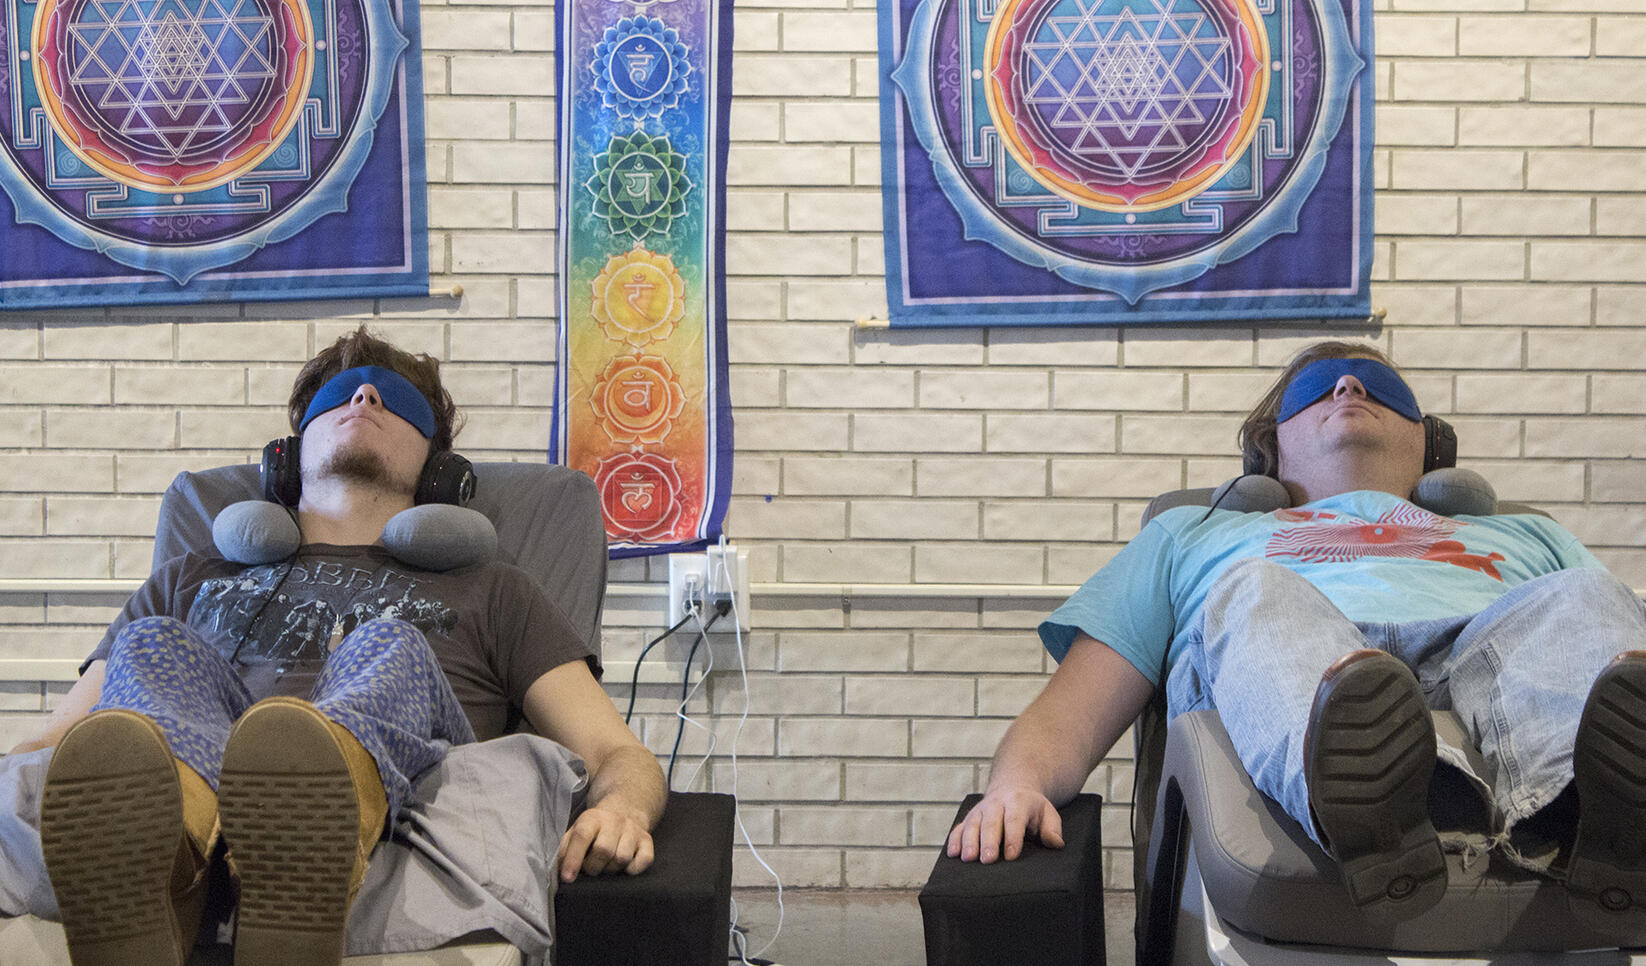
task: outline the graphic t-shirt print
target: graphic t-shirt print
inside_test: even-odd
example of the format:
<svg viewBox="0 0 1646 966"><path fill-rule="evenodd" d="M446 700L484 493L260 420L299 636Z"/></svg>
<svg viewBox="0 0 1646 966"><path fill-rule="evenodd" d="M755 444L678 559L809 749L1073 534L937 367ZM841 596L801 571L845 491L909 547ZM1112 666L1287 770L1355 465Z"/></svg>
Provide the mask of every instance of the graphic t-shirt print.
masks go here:
<svg viewBox="0 0 1646 966"><path fill-rule="evenodd" d="M308 559L295 565L275 564L252 567L235 576L205 580L197 593L190 617L191 624L235 641L237 657L278 662L322 662L332 646L362 623L383 616L410 622L426 635L449 634L457 624L457 613L442 601L426 595L417 577L388 565L360 566L348 561Z"/></svg>
<svg viewBox="0 0 1646 966"><path fill-rule="evenodd" d="M1265 556L1271 559L1295 559L1311 563L1351 561L1367 557L1397 557L1435 560L1473 570L1502 581L1495 564L1506 559L1496 551L1485 555L1469 553L1462 543L1451 538L1463 525L1408 504L1392 510L1371 522L1323 511L1284 509L1274 513L1280 522L1298 524L1275 531L1266 548Z"/></svg>

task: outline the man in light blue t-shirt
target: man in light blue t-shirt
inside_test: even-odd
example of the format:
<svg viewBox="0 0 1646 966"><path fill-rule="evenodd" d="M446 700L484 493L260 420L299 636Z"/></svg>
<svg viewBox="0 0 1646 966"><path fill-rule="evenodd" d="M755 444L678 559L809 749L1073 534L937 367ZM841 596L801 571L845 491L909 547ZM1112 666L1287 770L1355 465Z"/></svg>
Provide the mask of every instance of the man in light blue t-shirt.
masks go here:
<svg viewBox="0 0 1646 966"><path fill-rule="evenodd" d="M1598 926L1619 925L1646 906L1646 607L1569 533L1541 515L1441 516L1409 503L1431 447L1414 395L1382 355L1364 344L1322 343L1300 352L1241 428L1247 459L1283 484L1294 506L1265 514L1182 506L1162 513L1041 625L1039 634L1060 668L1000 742L984 799L948 837L949 855L984 862L1016 858L1028 833L1054 848L1063 844L1056 806L1070 799L1159 687L1165 686L1169 714L1215 707L1256 787L1278 802L1337 863L1350 896L1368 917L1389 922L1431 908L1447 888L1442 846L1427 810L1437 758L1480 794L1482 824L1511 860L1564 880L1573 910ZM1450 706L1465 723L1488 768L1475 775L1461 750L1437 745L1429 708Z"/></svg>

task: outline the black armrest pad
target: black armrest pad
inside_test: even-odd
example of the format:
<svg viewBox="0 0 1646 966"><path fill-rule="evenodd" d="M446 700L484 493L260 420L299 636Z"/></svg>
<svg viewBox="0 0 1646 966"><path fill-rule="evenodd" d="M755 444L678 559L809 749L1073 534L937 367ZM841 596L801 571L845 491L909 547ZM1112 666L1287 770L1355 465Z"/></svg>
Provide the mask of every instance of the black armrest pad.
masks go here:
<svg viewBox="0 0 1646 966"><path fill-rule="evenodd" d="M671 792L663 817L653 832L656 861L641 875L580 876L574 883L560 885L555 897L556 961L561 966L585 964L725 964L729 944L731 875L735 798L724 794Z"/></svg>
<svg viewBox="0 0 1646 966"><path fill-rule="evenodd" d="M1065 843L1063 849L1049 849L1032 836L1028 837L1019 859L982 865L976 862L966 863L941 852L921 895L967 897L1001 896L1027 892L1036 893L1073 889L1086 869L1097 873L1101 883L1100 822L1101 797L1084 793L1060 809ZM958 824L982 797L974 794L964 798L953 824Z"/></svg>
<svg viewBox="0 0 1646 966"><path fill-rule="evenodd" d="M942 851L919 898L924 924L928 966L966 966L1031 961L1044 966L1103 964L1105 948L1102 902L1101 797L1083 793L1060 810L1065 846L1051 850L1030 837L1018 859L993 863L961 862ZM974 794L965 798L954 821L958 823L982 797Z"/></svg>

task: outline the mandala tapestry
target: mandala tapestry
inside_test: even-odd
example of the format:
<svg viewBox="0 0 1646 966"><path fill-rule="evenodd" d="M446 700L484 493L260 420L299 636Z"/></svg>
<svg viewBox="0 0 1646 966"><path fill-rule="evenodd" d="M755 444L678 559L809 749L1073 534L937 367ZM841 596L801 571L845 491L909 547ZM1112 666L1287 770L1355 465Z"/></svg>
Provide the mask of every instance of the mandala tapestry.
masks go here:
<svg viewBox="0 0 1646 966"><path fill-rule="evenodd" d="M732 430L727 378L724 294L724 176L730 96L731 0L660 0L654 3L619 3L608 0L560 0L558 7L560 280L556 399L551 458L586 472L597 484L613 557L695 548L719 537L730 485Z"/></svg>
<svg viewBox="0 0 1646 966"><path fill-rule="evenodd" d="M1367 317L1371 259L1371 5L1363 0L889 0L880 7L882 152L888 296L892 325L1122 323Z"/></svg>
<svg viewBox="0 0 1646 966"><path fill-rule="evenodd" d="M0 271L0 308L427 294L428 281L417 0L0 0Z"/></svg>

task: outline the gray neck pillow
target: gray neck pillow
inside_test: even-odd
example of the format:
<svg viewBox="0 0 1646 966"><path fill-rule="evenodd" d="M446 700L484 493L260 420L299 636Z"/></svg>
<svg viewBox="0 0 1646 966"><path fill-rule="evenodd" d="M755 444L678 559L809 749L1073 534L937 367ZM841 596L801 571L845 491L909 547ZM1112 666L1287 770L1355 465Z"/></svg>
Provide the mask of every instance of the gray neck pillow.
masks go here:
<svg viewBox="0 0 1646 966"><path fill-rule="evenodd" d="M1434 470L1422 476L1409 498L1415 505L1442 516L1453 517L1461 515L1491 515L1496 512L1497 502L1494 489L1481 475L1471 470L1450 467ZM1214 491L1210 503L1213 507L1244 512L1270 512L1293 505L1290 494L1279 481L1271 477L1252 474L1228 480Z"/></svg>
<svg viewBox="0 0 1646 966"><path fill-rule="evenodd" d="M393 516L383 530L381 543L396 559L420 569L439 572L457 569L490 560L497 555L498 539L495 528L483 512L447 504L431 503L412 507ZM245 565L261 565L288 558L297 551L303 540L294 515L279 505L261 500L246 500L226 506L213 520L212 535L218 552L229 561Z"/></svg>

